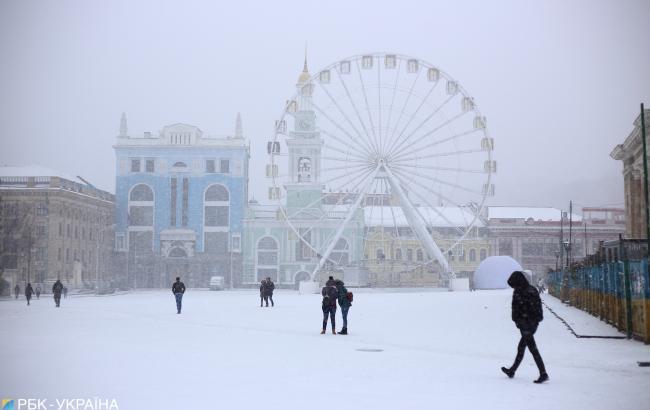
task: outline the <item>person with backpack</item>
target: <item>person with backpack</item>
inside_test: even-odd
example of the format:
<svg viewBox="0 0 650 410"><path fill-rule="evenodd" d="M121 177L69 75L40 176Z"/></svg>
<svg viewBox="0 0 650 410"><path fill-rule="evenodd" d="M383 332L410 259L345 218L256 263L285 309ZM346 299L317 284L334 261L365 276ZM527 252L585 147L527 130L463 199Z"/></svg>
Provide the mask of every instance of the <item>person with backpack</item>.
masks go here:
<svg viewBox="0 0 650 410"><path fill-rule="evenodd" d="M343 321L343 325L342 329L337 333L340 335L347 335L347 317L349 309L351 306L353 295L350 291L349 293L347 289L344 285L344 282L340 280L335 280L335 287L337 288L338 296L337 296L339 307L340 305Z"/></svg>
<svg viewBox="0 0 650 410"><path fill-rule="evenodd" d="M338 295L338 291L335 285L329 286L326 285L322 288L321 293L323 297L322 302L323 321L321 334L325 334L328 320L328 315L331 321L331 326L332 334L336 334L335 315L336 317L336 306Z"/></svg>
<svg viewBox="0 0 650 410"><path fill-rule="evenodd" d="M59 279L57 279L52 288L52 290L56 307L60 307L61 293L62 295L63 289L63 285Z"/></svg>
<svg viewBox="0 0 650 410"><path fill-rule="evenodd" d="M543 383L549 380L544 363L537 347L534 337L536 331L539 324L543 319L543 312L540 298L537 289L531 285L523 272L519 271L514 271L507 281L508 285L513 288L512 307L512 319L515 323L516 327L520 330L521 338L518 345L516 357L513 364L510 368L502 367L501 369L509 378L513 378L517 369L523 358L526 347L530 351L538 368L540 375L534 382L538 384Z"/></svg>
<svg viewBox="0 0 650 410"><path fill-rule="evenodd" d="M172 293L174 294L176 302L177 308L177 314L181 314L182 302L182 298L186 289L184 283L180 281L180 277L176 277L176 282L173 283L172 288Z"/></svg>

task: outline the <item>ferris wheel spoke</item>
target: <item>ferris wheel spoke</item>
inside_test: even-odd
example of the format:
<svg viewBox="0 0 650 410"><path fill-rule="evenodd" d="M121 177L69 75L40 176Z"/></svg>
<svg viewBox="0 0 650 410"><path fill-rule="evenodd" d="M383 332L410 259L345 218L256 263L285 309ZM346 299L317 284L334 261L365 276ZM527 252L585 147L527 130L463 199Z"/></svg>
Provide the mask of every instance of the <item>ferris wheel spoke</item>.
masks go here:
<svg viewBox="0 0 650 410"><path fill-rule="evenodd" d="M406 136L403 142L400 142L404 134L407 130L411 123L416 117L419 112L438 85L439 81L437 81L429 90L420 103L416 109L411 115L399 135L395 139L394 137L393 143L389 149L389 152L394 151L392 150L400 147L403 143L408 140L411 135L416 132L421 127L424 122L419 125L413 132ZM447 103L445 102L442 106L443 106Z"/></svg>
<svg viewBox="0 0 650 410"><path fill-rule="evenodd" d="M358 59L355 62L364 99L368 116L370 127L371 132L373 136L373 145L376 153L379 149L378 141L377 140L377 136L375 132L375 128L371 110L366 91L365 83L360 69ZM381 106L380 109L381 112Z"/></svg>
<svg viewBox="0 0 650 410"><path fill-rule="evenodd" d="M325 118L332 124L346 135L349 139L351 143L358 146L368 155L372 150L367 144L365 140L349 118L343 111L338 103L330 96L325 87L321 87L332 100L335 105L353 130L357 134L358 138L353 137L343 126L336 121L331 118L327 113L316 104L312 101L312 106Z"/></svg>
<svg viewBox="0 0 650 410"><path fill-rule="evenodd" d="M381 153L384 154L386 153L385 144L389 143L388 142L388 134L390 129L390 125L395 99L397 92L398 86L397 88L398 81L400 77L399 75L401 70L401 58L397 62L397 69L394 83L392 88L393 90L391 101L388 112L388 118L386 126L386 137L381 147Z"/></svg>
<svg viewBox="0 0 650 410"><path fill-rule="evenodd" d="M404 149L394 155L394 158L398 159L403 156L410 155L421 151L425 149L433 147L465 136L470 135L476 132L483 131L482 129L474 129L455 134L445 138L426 143L425 145L419 146L415 144L421 142L426 142L425 138L421 138L412 145L404 148L410 148L410 151L404 151Z"/></svg>
<svg viewBox="0 0 650 410"><path fill-rule="evenodd" d="M481 192L476 191L455 183L444 180L419 173L414 171L401 169L404 174L408 174L412 176L418 177L434 182L444 185L456 188L474 194L481 195ZM395 167L400 170L399 166Z"/></svg>
<svg viewBox="0 0 650 410"><path fill-rule="evenodd" d="M340 73L339 70L335 70L338 76L345 91L349 101L352 106L359 121L364 131L365 135L370 143L370 147L372 148L372 141L369 133L357 107L344 79ZM372 152L374 149L369 150Z"/></svg>
<svg viewBox="0 0 650 410"><path fill-rule="evenodd" d="M462 150L439 153L427 155L417 155L417 156L401 158L397 160L391 160L391 163L400 164L404 162L409 162L416 161L421 159L425 159L439 157L452 156L457 155L455 156L474 153L480 152L484 151L481 149L471 149L469 150Z"/></svg>
<svg viewBox="0 0 650 410"><path fill-rule="evenodd" d="M421 141L430 136L451 123L455 121L470 111L462 112L452 117L436 127L433 130L429 131L418 138L417 141ZM405 150L409 148L409 146L401 147L401 150L392 155L400 155L401 151ZM441 140L435 141L436 145L439 143L443 142L448 139Z"/></svg>
<svg viewBox="0 0 650 410"><path fill-rule="evenodd" d="M379 137L378 140L379 153L381 153L382 143L382 114L381 95L381 91L382 87L381 82L381 69L380 58L378 55L377 60L377 81L378 87L377 85L378 99L378 125L377 132Z"/></svg>
<svg viewBox="0 0 650 410"><path fill-rule="evenodd" d="M413 165L408 163L400 164L395 166L398 168L406 168L427 169L441 171L457 172L464 173L471 173L484 174L485 172L484 170L474 169L457 168L447 167L434 166L420 165Z"/></svg>
<svg viewBox="0 0 650 410"><path fill-rule="evenodd" d="M365 159L370 154L365 150L360 150L353 145L351 145L349 141L345 141L333 134L328 131L321 128L320 132L325 135L333 139L341 144L350 151L353 151L349 152L344 151L340 148L335 148L330 145L324 144L328 147L330 147L335 150L347 155L353 153L356 158Z"/></svg>
<svg viewBox="0 0 650 410"><path fill-rule="evenodd" d="M288 219L294 217L305 209L310 208L320 203L322 203L323 199L332 196L338 195L338 199L335 205L340 205L342 200L344 200L345 196L341 194L344 188L347 184L342 185L333 192L324 192L321 197L319 197L315 200L304 206L301 209L290 215L287 215ZM359 187L368 177L372 171L372 169L370 169L365 172L359 173L357 181L355 185L350 188L353 190ZM324 185L338 178L329 180L323 183Z"/></svg>
<svg viewBox="0 0 650 410"><path fill-rule="evenodd" d="M353 163L357 163L368 164L367 161L363 160L353 159L346 157L337 157L321 156L321 159L335 161L340 162ZM333 147L329 147L329 149L333 149Z"/></svg>
<svg viewBox="0 0 650 410"><path fill-rule="evenodd" d="M410 140L412 136L413 136L427 123L433 118L453 99L454 95L449 97L441 104L430 114L422 121L421 121L415 129L411 132L401 141L397 144L393 145L393 149L391 149L391 152L399 152L406 142ZM425 138L420 138L417 140L421 140Z"/></svg>
<svg viewBox="0 0 650 410"><path fill-rule="evenodd" d="M415 196L421 201L428 206L428 208L432 210L437 214L454 229L461 234L464 234L464 231L454 223L443 213L437 209L439 208L432 205L425 197L415 190L410 192ZM418 213L425 223L428 223L427 227L431 228L432 233L433 231L433 226L432 222L429 218L425 218L422 214L418 208L415 208ZM400 183L404 184L404 180L400 176L396 176Z"/></svg>
<svg viewBox="0 0 650 410"><path fill-rule="evenodd" d="M452 199L446 196L440 192L432 190L429 186L422 184L419 180L413 179L411 175L405 175L402 171L393 168L394 173L399 176L400 176L403 183L406 181L418 186L423 189L427 192L437 197L442 200L447 202L459 208L462 208L462 206Z"/></svg>
<svg viewBox="0 0 650 410"><path fill-rule="evenodd" d="M400 112L398 119L395 124L393 131L391 134L391 143L395 138L395 133L408 105L410 99L413 94L413 90L419 78L420 74L422 70L418 70L418 72L410 87L405 101ZM389 150L386 152L390 152L390 148ZM392 142L390 146L388 147L392 146Z"/></svg>

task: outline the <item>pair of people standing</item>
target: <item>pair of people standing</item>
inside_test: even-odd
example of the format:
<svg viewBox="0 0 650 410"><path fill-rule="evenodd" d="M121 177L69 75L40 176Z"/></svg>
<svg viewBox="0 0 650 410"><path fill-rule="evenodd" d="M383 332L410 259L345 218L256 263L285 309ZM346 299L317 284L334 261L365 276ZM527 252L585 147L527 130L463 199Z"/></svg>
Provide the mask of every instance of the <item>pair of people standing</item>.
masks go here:
<svg viewBox="0 0 650 410"><path fill-rule="evenodd" d="M260 307L262 307L264 302L266 303L266 307L268 307L270 298L272 308L274 306L273 295L274 290L275 286L273 282L269 276L261 281L260 290Z"/></svg>
<svg viewBox="0 0 650 410"><path fill-rule="evenodd" d="M336 280L331 275L323 288L322 287L321 293L323 297L322 303L323 319L321 334L325 334L329 317L331 324L331 329L333 334L337 334L335 321L337 306L337 300L341 310L343 321L343 328L337 333L343 335L347 335L347 315L352 302L352 294L346 289L342 280Z"/></svg>

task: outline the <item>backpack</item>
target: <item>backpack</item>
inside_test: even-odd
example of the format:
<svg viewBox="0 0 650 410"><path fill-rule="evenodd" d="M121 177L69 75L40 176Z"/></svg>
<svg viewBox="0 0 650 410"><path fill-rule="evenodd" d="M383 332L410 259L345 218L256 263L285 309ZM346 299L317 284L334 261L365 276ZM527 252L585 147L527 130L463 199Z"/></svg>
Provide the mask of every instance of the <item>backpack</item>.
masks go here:
<svg viewBox="0 0 650 410"><path fill-rule="evenodd" d="M348 301L351 303L353 302L353 293L348 291L346 295Z"/></svg>

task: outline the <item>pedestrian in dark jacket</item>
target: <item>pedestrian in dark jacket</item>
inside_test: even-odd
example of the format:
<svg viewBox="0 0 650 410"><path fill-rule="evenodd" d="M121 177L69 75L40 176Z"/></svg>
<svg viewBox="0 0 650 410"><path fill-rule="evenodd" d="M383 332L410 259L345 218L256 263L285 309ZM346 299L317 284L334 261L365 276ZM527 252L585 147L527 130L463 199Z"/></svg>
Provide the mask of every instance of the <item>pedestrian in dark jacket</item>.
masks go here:
<svg viewBox="0 0 650 410"><path fill-rule="evenodd" d="M325 286L335 286L335 281L333 277L334 276L329 276L328 280L326 282Z"/></svg>
<svg viewBox="0 0 650 410"><path fill-rule="evenodd" d="M60 307L61 293L62 295L63 289L63 285L60 280L57 279L52 288L52 290L56 307Z"/></svg>
<svg viewBox="0 0 650 410"><path fill-rule="evenodd" d="M262 279L260 282L260 289L259 287L260 293L260 307L264 307L265 291L266 283L266 279ZM267 300L267 307L268 305L268 298Z"/></svg>
<svg viewBox="0 0 650 410"><path fill-rule="evenodd" d="M542 358L535 342L534 335L540 322L543 320L543 312L540 298L537 290L529 282L523 273L518 270L512 273L507 282L509 286L513 288L512 309L512 319L515 323L516 327L520 330L521 338L518 345L516 357L513 364L510 368L502 367L501 370L510 378L514 377L516 371L522 360L527 347L532 354L540 374L539 378L534 381L536 383L542 383L549 380Z"/></svg>
<svg viewBox="0 0 650 410"><path fill-rule="evenodd" d="M336 280L335 285L337 289L338 295L337 297L339 306L340 306L343 320L343 326L341 330L337 334L343 335L347 335L347 317L350 306L351 308L351 303L348 297L348 289L344 286L344 282L340 280Z"/></svg>
<svg viewBox="0 0 650 410"><path fill-rule="evenodd" d="M336 314L336 306L338 295L338 289L334 286L326 286L322 288L321 293L323 297L322 304L323 319L322 328L321 334L325 334L328 320L328 315L331 321L331 329L333 334L336 334L335 316Z"/></svg>
<svg viewBox="0 0 650 410"><path fill-rule="evenodd" d="M32 283L28 283L25 289L25 296L27 300L27 305L30 305L30 301L34 292L32 287L31 284Z"/></svg>
<svg viewBox="0 0 650 410"><path fill-rule="evenodd" d="M63 297L66 298L67 298L68 290L69 289L65 286L64 286L62 291L63 293Z"/></svg>
<svg viewBox="0 0 650 410"><path fill-rule="evenodd" d="M176 277L176 281L173 283L172 288L172 293L174 294L176 302L177 308L177 314L181 314L182 302L182 298L186 289L184 283L180 281L180 277Z"/></svg>
<svg viewBox="0 0 650 410"><path fill-rule="evenodd" d="M270 277L266 277L266 288L265 290L266 294L270 300L272 308L274 306L273 295L275 286L273 281L272 281ZM268 305L268 300L267 302L267 307Z"/></svg>
<svg viewBox="0 0 650 410"><path fill-rule="evenodd" d="M20 292L20 288L18 284L17 283L14 289L15 297L17 300Z"/></svg>
<svg viewBox="0 0 650 410"><path fill-rule="evenodd" d="M38 284L35 290L35 292L37 299L40 299L41 289L39 285Z"/></svg>

